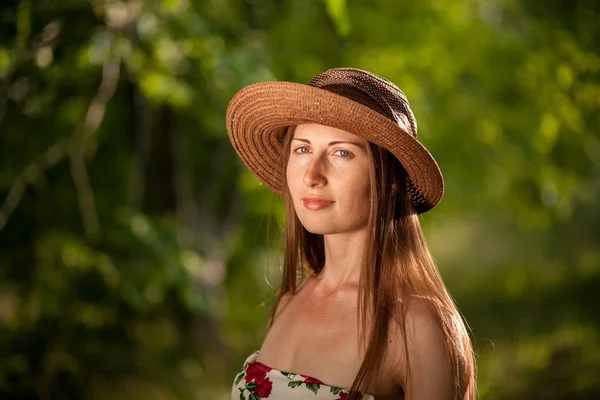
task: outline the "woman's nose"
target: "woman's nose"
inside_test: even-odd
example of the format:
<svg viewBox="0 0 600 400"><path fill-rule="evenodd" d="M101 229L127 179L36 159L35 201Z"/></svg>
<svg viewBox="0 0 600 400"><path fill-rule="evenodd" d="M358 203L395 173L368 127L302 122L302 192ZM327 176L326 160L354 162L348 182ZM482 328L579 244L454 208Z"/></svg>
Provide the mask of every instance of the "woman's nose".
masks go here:
<svg viewBox="0 0 600 400"><path fill-rule="evenodd" d="M318 186L322 186L326 184L327 180L324 173L324 168L322 160L319 158L314 158L310 163L307 168L303 177L304 184L310 187Z"/></svg>

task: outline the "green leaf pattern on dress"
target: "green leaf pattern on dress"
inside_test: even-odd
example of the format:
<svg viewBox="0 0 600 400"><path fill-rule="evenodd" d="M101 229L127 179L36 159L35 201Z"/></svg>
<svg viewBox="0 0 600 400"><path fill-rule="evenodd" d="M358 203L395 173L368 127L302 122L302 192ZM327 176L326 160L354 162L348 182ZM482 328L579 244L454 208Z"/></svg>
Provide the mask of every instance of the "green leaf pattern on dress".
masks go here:
<svg viewBox="0 0 600 400"><path fill-rule="evenodd" d="M346 400L349 394L347 390L336 386L328 385L313 377L277 370L255 361L256 353L254 353L254 360L247 361L242 369L236 376L232 395L232 399L236 399L238 395L234 394L239 390L239 400L257 400L277 398L287 398L285 392L284 388L288 388L290 398L307 398L339 400ZM359 394L360 398L364 398L363 394ZM366 398L372 400L372 395ZM301 387L305 389L297 389Z"/></svg>

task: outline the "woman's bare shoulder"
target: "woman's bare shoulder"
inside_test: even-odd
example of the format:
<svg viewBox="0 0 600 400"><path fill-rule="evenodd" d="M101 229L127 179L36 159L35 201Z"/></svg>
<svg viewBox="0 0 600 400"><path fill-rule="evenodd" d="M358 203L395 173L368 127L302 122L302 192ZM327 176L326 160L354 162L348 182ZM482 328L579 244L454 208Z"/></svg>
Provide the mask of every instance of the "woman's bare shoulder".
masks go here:
<svg viewBox="0 0 600 400"><path fill-rule="evenodd" d="M275 319L286 307L294 297L295 293L289 292L285 292L281 294L276 306L276 307L273 315ZM305 277L299 284L297 289L296 294L301 291L309 279L309 277Z"/></svg>
<svg viewBox="0 0 600 400"><path fill-rule="evenodd" d="M433 324L438 320L434 311L434 300L425 297L415 296L407 296L398 300L394 307L392 309L390 324L391 332L392 335L402 334L408 326L414 327L415 323L420 324L424 323Z"/></svg>
<svg viewBox="0 0 600 400"><path fill-rule="evenodd" d="M289 292L287 292L282 294L276 306L276 308L274 314L275 318L280 314L282 310L286 307L292 298L293 294Z"/></svg>
<svg viewBox="0 0 600 400"><path fill-rule="evenodd" d="M452 375L446 343L446 339L442 324L436 313L432 300L418 297L410 297L403 301L399 312L403 312L401 318L393 318L390 345L391 354L395 354L398 367L393 374L396 381L404 387L407 399L419 398L444 399L452 393ZM408 370L406 367L406 358L410 366ZM429 385L432 381L436 381L436 385Z"/></svg>

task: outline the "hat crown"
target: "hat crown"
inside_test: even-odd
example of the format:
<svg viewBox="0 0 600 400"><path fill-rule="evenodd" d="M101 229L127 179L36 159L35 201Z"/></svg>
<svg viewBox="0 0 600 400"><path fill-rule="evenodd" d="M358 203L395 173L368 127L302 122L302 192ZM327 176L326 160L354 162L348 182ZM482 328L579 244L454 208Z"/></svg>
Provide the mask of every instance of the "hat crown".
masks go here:
<svg viewBox="0 0 600 400"><path fill-rule="evenodd" d="M386 79L364 70L352 68L336 68L327 70L310 80L309 85L330 91L366 106L381 114L397 124L413 137L417 138L417 124L405 94L395 85Z"/></svg>

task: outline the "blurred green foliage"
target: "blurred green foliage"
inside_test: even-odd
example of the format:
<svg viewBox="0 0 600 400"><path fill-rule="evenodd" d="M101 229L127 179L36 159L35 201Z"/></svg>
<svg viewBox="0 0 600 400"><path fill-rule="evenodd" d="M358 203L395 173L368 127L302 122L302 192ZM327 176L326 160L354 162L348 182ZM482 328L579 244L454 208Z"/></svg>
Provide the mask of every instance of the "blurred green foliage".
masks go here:
<svg viewBox="0 0 600 400"><path fill-rule="evenodd" d="M225 107L235 92L249 83L274 79L304 82L327 68L345 66L364 68L389 78L406 92L419 122L420 138L436 157L445 175L446 191L442 204L422 218L430 246L445 279L470 324L478 358L480 395L486 399L600 399L600 192L600 10L597 1L477 0L394 1L294 0L150 0L110 1L6 0L0 8L0 398L180 399L227 398L232 379L244 358L261 344L278 280L283 219L281 204L241 165L230 146L224 124Z"/></svg>

